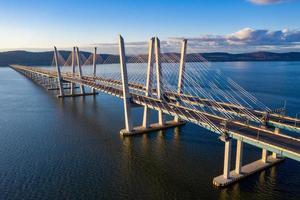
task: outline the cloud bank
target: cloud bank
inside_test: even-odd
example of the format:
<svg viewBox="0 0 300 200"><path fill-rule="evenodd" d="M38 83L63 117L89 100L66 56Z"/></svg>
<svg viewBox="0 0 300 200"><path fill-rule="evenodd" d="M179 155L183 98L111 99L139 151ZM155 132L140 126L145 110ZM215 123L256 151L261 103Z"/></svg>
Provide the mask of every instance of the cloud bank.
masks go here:
<svg viewBox="0 0 300 200"><path fill-rule="evenodd" d="M198 37L193 38L189 38L189 44L195 48L204 50L209 51L219 51L234 52L257 51L272 51L276 52L295 51L300 51L300 30L292 30L286 29L273 31L263 29L259 30L255 30L250 28L245 28L233 33L226 35L206 35ZM180 40L183 38L170 38L173 40Z"/></svg>

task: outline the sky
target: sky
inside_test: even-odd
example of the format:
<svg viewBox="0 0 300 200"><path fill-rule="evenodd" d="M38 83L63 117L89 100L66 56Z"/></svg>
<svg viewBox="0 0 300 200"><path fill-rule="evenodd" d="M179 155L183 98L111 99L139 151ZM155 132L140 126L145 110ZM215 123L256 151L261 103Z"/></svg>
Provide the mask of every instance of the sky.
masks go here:
<svg viewBox="0 0 300 200"><path fill-rule="evenodd" d="M150 37L157 36L162 40L179 41L183 38L189 39L189 44L203 52L225 51L230 52L244 52L266 50L278 52L300 51L300 0L148 0L27 0L0 0L0 51L23 49L35 51L49 49L55 45L60 48L68 48L75 45L87 48L105 43L105 51L109 51L110 44L117 42L118 34L121 34L128 43L147 41Z"/></svg>

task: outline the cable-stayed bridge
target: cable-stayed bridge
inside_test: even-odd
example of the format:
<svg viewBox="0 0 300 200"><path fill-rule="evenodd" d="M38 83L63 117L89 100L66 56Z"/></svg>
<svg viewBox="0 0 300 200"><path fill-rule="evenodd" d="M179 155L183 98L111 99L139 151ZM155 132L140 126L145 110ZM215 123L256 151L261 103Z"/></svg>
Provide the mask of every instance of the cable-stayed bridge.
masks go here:
<svg viewBox="0 0 300 200"><path fill-rule="evenodd" d="M292 136L289 132L300 133L300 120L286 115L285 107L273 110L269 108L231 79L223 76L221 72L212 70L210 66L203 57L187 44L187 39L181 42L175 41L171 49L170 42L162 42L157 38L151 38L147 46L147 50L143 52L139 49L130 50L134 53L126 55L127 49L123 39L120 35L118 46L119 56L110 55L105 58L97 53L97 49L87 57L79 51L78 47L74 47L69 56L65 57L54 47L53 67L36 67L13 65L11 67L42 85L49 90L58 90L58 97L62 98L91 95L95 95L100 91L123 99L124 107L125 128L120 131L122 135L128 136L182 125L186 122L194 123L212 132L219 134L221 140L225 142L224 161L224 170L222 175L214 179L214 184L218 186L225 186L258 171L282 161L284 157L300 161L300 139ZM244 166L242 162L243 154L243 142L262 149L262 159ZM142 106L144 110L143 117L143 123L138 127L133 127L131 115L133 104ZM236 159L235 169L231 171L231 161L232 139L237 140ZM151 109L158 112L158 123L150 125L149 120ZM164 120L166 115L173 116L174 120L168 121ZM273 152L269 157L268 152ZM113 72L113 68L118 69Z"/></svg>

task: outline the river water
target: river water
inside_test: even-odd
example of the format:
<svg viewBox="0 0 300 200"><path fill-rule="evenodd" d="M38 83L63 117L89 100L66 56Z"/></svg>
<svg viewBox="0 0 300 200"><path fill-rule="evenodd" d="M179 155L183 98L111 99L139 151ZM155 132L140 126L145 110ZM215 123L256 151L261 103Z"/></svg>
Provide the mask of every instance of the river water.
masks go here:
<svg viewBox="0 0 300 200"><path fill-rule="evenodd" d="M220 189L213 187L212 182L213 178L221 174L223 166L223 144L215 134L189 123L182 127L133 137L122 138L118 131L124 127L122 100L103 94L85 97L58 99L54 95L8 67L0 67L0 199L130 199L285 199L300 199L300 163L287 158L283 163L248 178L225 189ZM271 108L281 108L285 99L287 103L288 114L293 116L300 111L300 62L231 62L226 63L212 63L212 67L222 70L223 74L229 76ZM245 144L244 155L244 164L260 158L261 150ZM141 122L142 108L134 108L133 117L136 125Z"/></svg>

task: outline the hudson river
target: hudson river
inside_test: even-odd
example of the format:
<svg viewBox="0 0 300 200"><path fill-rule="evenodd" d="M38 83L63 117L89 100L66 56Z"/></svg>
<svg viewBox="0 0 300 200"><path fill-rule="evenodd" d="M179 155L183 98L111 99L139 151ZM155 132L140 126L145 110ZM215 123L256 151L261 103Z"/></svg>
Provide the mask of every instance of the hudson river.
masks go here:
<svg viewBox="0 0 300 200"><path fill-rule="evenodd" d="M212 182L213 178L221 174L223 166L223 153L224 145L215 134L189 123L182 127L133 137L122 138L118 131L124 127L122 100L101 93L95 97L57 99L54 95L17 72L7 67L0 67L0 200L35 199L186 199L273 199L300 199L300 163L287 158L283 163L248 178L225 189L218 189L213 187ZM212 67L221 69L223 73L229 76L271 108L281 108L285 99L287 102L288 115L294 116L298 112L300 117L300 62L229 62L227 63L212 63ZM245 144L244 155L244 164L259 159L261 155L261 150ZM134 108L133 116L136 123L141 123L142 108Z"/></svg>

